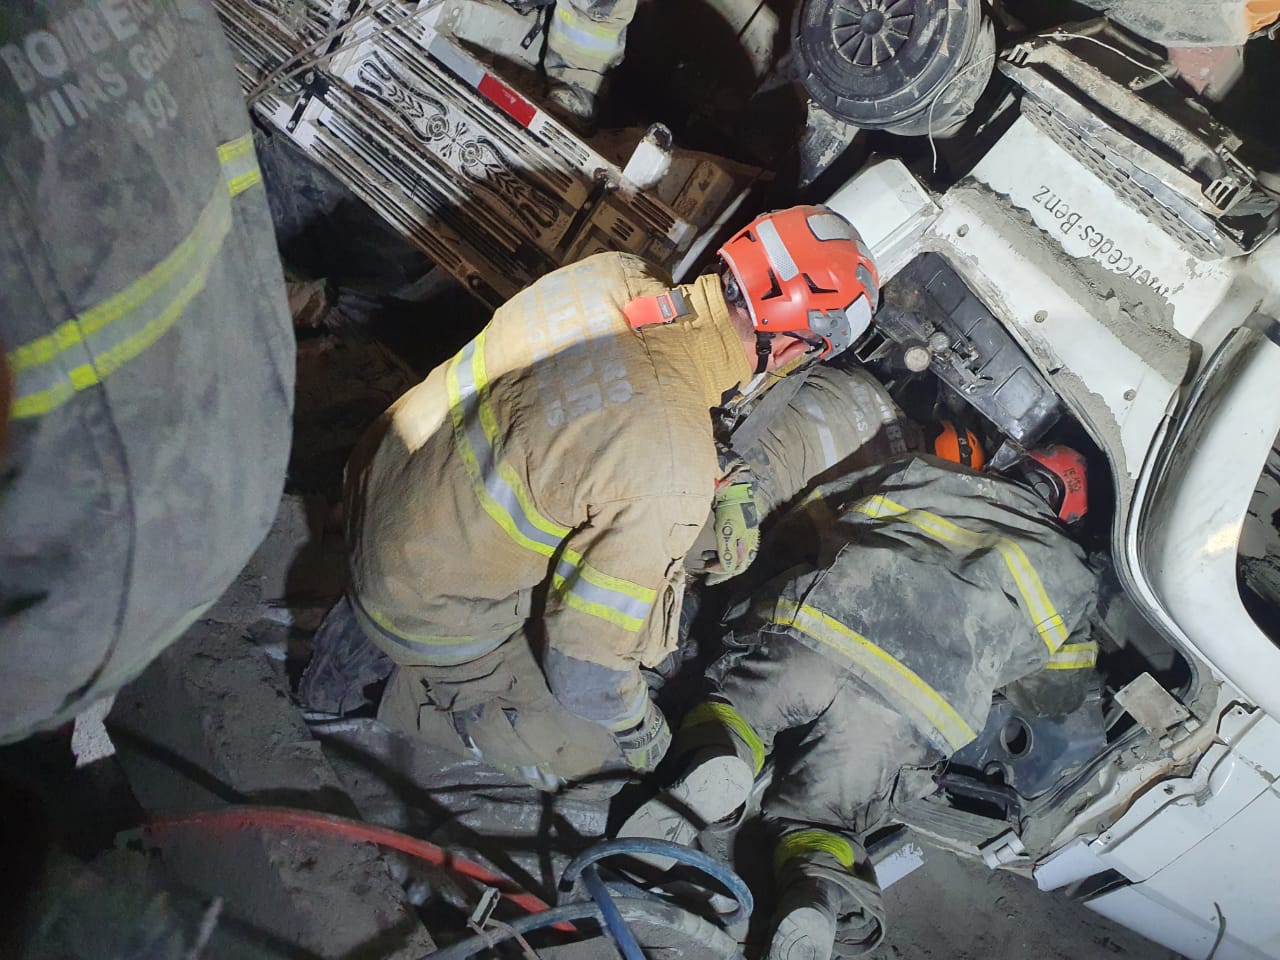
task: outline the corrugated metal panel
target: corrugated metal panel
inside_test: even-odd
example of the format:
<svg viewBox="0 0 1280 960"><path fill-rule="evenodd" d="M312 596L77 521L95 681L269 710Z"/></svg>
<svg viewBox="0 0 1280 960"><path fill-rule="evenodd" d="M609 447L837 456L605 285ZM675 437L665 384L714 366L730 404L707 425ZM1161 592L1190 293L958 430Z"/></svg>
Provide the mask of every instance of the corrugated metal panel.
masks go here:
<svg viewBox="0 0 1280 960"><path fill-rule="evenodd" d="M686 216L630 185L617 168L434 29L438 10L404 0L371 4L344 27L344 20L355 5L347 0L215 0L238 60L245 93L254 92L272 72L293 73L305 58L279 72L280 65L309 46L332 57L270 87L252 104L260 117L287 136L340 179L410 241L487 302L495 306L550 269L602 250L627 250L674 269L700 228L711 223L756 171L716 164L674 201Z"/></svg>

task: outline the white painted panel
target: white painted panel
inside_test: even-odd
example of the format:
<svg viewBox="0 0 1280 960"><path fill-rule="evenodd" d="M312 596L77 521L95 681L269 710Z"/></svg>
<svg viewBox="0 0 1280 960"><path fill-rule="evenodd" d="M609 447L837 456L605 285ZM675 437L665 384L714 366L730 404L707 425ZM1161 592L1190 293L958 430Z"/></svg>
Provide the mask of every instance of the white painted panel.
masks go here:
<svg viewBox="0 0 1280 960"><path fill-rule="evenodd" d="M862 171L827 200L826 205L845 216L858 230L872 252L882 286L920 252L920 239L940 210L929 194L897 159L878 161Z"/></svg>
<svg viewBox="0 0 1280 960"><path fill-rule="evenodd" d="M1174 307L1173 321L1180 334L1193 338L1204 320L1225 297L1242 260L1203 261L1192 255L1152 221L1122 200L1114 191L1025 118L1021 118L974 170L974 176L1021 207L1073 257L1090 258L1117 276L1128 277L1157 290L1162 299Z"/></svg>
<svg viewBox="0 0 1280 960"><path fill-rule="evenodd" d="M1207 957L1219 932L1219 909L1226 929L1214 960L1257 960L1261 958L1280 958L1280 913L1276 896L1280 888L1280 793L1268 788L1235 817L1147 881L1103 895L1087 903L1089 907L1194 960Z"/></svg>

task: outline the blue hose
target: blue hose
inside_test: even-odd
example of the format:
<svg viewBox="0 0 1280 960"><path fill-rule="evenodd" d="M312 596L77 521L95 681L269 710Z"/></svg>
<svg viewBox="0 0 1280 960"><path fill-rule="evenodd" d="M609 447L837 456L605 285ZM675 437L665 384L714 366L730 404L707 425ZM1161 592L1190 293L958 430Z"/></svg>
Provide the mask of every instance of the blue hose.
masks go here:
<svg viewBox="0 0 1280 960"><path fill-rule="evenodd" d="M599 876L597 869L593 864L582 870L582 880L585 888L599 908L606 929L625 960L646 960L644 955L630 928L622 917L610 893Z"/></svg>
<svg viewBox="0 0 1280 960"><path fill-rule="evenodd" d="M575 858L564 871L559 888L563 894L571 891L578 878L591 865L603 859L625 855L656 855L670 858L710 876L724 886L738 902L738 908L723 922L729 926L746 921L750 916L754 906L752 894L743 880L734 872L705 853L671 842L640 838L625 838L603 842L592 847Z"/></svg>
<svg viewBox="0 0 1280 960"><path fill-rule="evenodd" d="M475 936L425 956L419 960L464 960L500 941L516 934L524 934L564 921L594 920L601 923L626 960L646 960L623 915L627 911L632 917L695 933L697 942L705 947L718 949L720 956L742 960L738 943L721 929L662 900L625 898L615 902L594 866L595 862L615 856L646 854L667 857L699 870L721 883L738 901L738 909L723 922L732 925L749 918L754 905L752 895L744 882L730 869L702 852L669 842L649 839L629 838L599 843L575 858L565 870L560 882L560 892L570 892L580 877L593 900L562 905L547 911L513 920L510 924L491 933Z"/></svg>
<svg viewBox="0 0 1280 960"><path fill-rule="evenodd" d="M489 936L474 935L448 947L438 949L417 959L420 960L465 960L486 949L492 949L496 943L509 939L515 934L523 935L563 922L576 922L584 920L595 920L599 923L601 915L599 908L593 901L582 901L520 918L510 923L505 930L499 929Z"/></svg>

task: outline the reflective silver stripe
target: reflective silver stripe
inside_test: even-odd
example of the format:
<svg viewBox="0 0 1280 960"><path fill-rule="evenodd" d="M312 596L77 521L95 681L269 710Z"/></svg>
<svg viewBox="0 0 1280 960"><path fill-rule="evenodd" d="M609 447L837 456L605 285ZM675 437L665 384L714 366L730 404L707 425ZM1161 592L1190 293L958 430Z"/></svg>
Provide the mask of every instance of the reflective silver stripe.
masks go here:
<svg viewBox="0 0 1280 960"><path fill-rule="evenodd" d="M638 598L587 581L582 574L582 567L562 558L557 563L557 572L564 583L561 588L589 603L609 608L629 618L643 621L648 615L650 604Z"/></svg>
<svg viewBox="0 0 1280 960"><path fill-rule="evenodd" d="M843 239L857 239L857 234L850 223L843 217L831 211L810 215L806 220L816 239L823 241Z"/></svg>
<svg viewBox="0 0 1280 960"><path fill-rule="evenodd" d="M795 629L843 658L874 685L881 694L903 712L921 732L945 753L954 752L975 739L977 734L968 723L942 695L904 663L845 624L809 605L786 598L778 598L772 620L778 625Z"/></svg>
<svg viewBox="0 0 1280 960"><path fill-rule="evenodd" d="M624 48L623 35L625 24L607 24L593 21L564 2L556 4L555 16L550 28L551 37L566 41L592 61L607 62L622 53Z"/></svg>
<svg viewBox="0 0 1280 960"><path fill-rule="evenodd" d="M17 373L12 419L23 419L41 415L63 404L75 394L76 390L59 363L48 362ZM92 364L92 358L81 341L62 349L63 362L72 369Z"/></svg>
<svg viewBox="0 0 1280 960"><path fill-rule="evenodd" d="M120 291L63 323L46 335L24 344L8 354L8 363L17 381L10 415L14 420L41 416L62 405L78 392L97 385L159 340L182 315L191 301L202 291L231 226L230 199L262 180L249 133L217 147L222 183L200 213L193 228L158 264Z"/></svg>
<svg viewBox="0 0 1280 960"><path fill-rule="evenodd" d="M638 687L632 701L620 718L609 725L610 731L616 733L628 730L639 725L643 721L649 701L647 683L642 681Z"/></svg>
<svg viewBox="0 0 1280 960"><path fill-rule="evenodd" d="M811 395L806 394L802 400L802 405L809 414L816 429L823 453L823 469L829 469L837 464L837 452L835 447L834 438L826 422L824 414L820 406Z"/></svg>
<svg viewBox="0 0 1280 960"><path fill-rule="evenodd" d="M867 269L864 265L859 264L855 272L857 278L867 292L867 295L872 298L876 297L878 293L877 285L871 271Z"/></svg>
<svg viewBox="0 0 1280 960"><path fill-rule="evenodd" d="M1014 540L995 534L976 533L936 514L916 508L908 508L892 501L881 493L857 502L850 508L869 517L896 522L907 522L936 540L967 550L996 549L1003 560L1025 603L1024 611L1051 654L1067 641L1068 635L1064 620L1054 607L1038 574L1021 548Z"/></svg>
<svg viewBox="0 0 1280 960"><path fill-rule="evenodd" d="M778 232L776 225L772 221L766 220L756 226L756 232L764 246L767 257L778 274L780 280L784 282L793 279L799 272L798 268Z"/></svg>
<svg viewBox="0 0 1280 960"><path fill-rule="evenodd" d="M481 480L485 489L495 502L510 518L521 535L529 540L546 547L548 556L558 548L568 531L558 536L542 529L529 518L517 494L496 469L495 452L484 432L480 419L478 389L471 369L477 348L477 341L471 341L462 351L456 361L455 372L458 384L466 439L474 453Z"/></svg>
<svg viewBox="0 0 1280 960"><path fill-rule="evenodd" d="M1089 669L1096 665L1098 653L1097 643L1093 641L1066 644L1052 654L1045 669L1059 671L1078 669Z"/></svg>
<svg viewBox="0 0 1280 960"><path fill-rule="evenodd" d="M485 512L520 546L550 558L560 553L553 576L553 587L567 605L632 632L641 630L657 591L605 574L591 567L582 556L563 544L572 531L538 514L518 475L502 461L498 422L487 398L487 374L483 366L485 336L483 332L451 361L446 378L455 438Z"/></svg>
<svg viewBox="0 0 1280 960"><path fill-rule="evenodd" d="M866 295L860 294L844 311L849 327L851 341L861 336L870 326L872 315L871 305Z"/></svg>

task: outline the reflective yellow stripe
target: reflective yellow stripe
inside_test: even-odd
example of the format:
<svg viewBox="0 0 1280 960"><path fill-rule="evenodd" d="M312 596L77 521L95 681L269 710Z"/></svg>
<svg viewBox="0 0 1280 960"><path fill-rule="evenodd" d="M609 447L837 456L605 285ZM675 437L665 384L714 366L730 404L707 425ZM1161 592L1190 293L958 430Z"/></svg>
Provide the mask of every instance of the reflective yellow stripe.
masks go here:
<svg viewBox="0 0 1280 960"><path fill-rule="evenodd" d="M233 197L262 181L261 174L257 163L253 145L252 134L248 133L219 147L218 154L229 193Z"/></svg>
<svg viewBox="0 0 1280 960"><path fill-rule="evenodd" d="M55 360L59 354L85 342L85 338L131 313L144 304L177 275L188 270L196 254L209 248L210 242L219 243L229 223L229 216L219 216L229 208L221 194L216 194L200 215L194 228L171 252L153 268L124 289L57 327L54 331L15 349L8 356L11 370L15 373Z"/></svg>
<svg viewBox="0 0 1280 960"><path fill-rule="evenodd" d="M686 730L703 725L718 725L726 728L738 737L750 751L753 759L754 773L758 776L763 768L766 758L766 750L762 740L746 720L729 704L717 701L707 701L699 705L687 714L682 724L681 730Z"/></svg>
<svg viewBox="0 0 1280 960"><path fill-rule="evenodd" d="M94 386L147 349L169 330L205 284L231 224L228 196L220 188L200 215L191 233L162 261L128 287L75 318L63 323L52 333L15 349L8 358L18 380L11 416L16 420L46 414L70 399L75 393Z"/></svg>
<svg viewBox="0 0 1280 960"><path fill-rule="evenodd" d="M564 557L580 567L583 579L596 586L626 595L645 603L652 603L657 598L657 591L632 582L613 577L603 573L586 563L584 559L574 551L565 549Z"/></svg>
<svg viewBox="0 0 1280 960"><path fill-rule="evenodd" d="M939 541L971 550L996 549L1004 561L1024 601L1031 623L1052 654L1068 639L1065 623L1048 597L1041 579L1019 545L1011 539L999 535L975 533L933 513L905 507L880 494L852 505L854 510L873 518L906 522Z"/></svg>
<svg viewBox="0 0 1280 960"><path fill-rule="evenodd" d="M629 632L635 633L641 631L646 618L632 616L618 610L606 603L599 602L582 595L581 589L574 589L580 586L577 582L566 578L557 573L552 575L552 587L568 606L581 612L609 622Z"/></svg>
<svg viewBox="0 0 1280 960"><path fill-rule="evenodd" d="M603 574L588 565L580 554L566 548L553 571L552 587L569 606L612 623L630 632L638 632L643 626L656 595L656 591Z"/></svg>
<svg viewBox="0 0 1280 960"><path fill-rule="evenodd" d="M614 48L620 47L619 38L628 25L622 20L602 21L594 20L568 3L556 3L555 22L563 27L582 34L594 41L599 41L598 45L602 50L605 44L612 44Z"/></svg>
<svg viewBox="0 0 1280 960"><path fill-rule="evenodd" d="M507 474L495 469L501 452L478 427L488 406L488 384L484 366L485 333L482 333L451 360L446 372L446 386L456 445L484 510L518 545L548 558L552 557L570 531L539 516L536 524L523 508L524 500L509 483Z"/></svg>
<svg viewBox="0 0 1280 960"><path fill-rule="evenodd" d="M604 620L632 633L637 633L643 628L646 618L635 618L619 612L606 605L585 599L571 590L564 590L564 583L558 577L554 579L564 601L568 606L581 612Z"/></svg>
<svg viewBox="0 0 1280 960"><path fill-rule="evenodd" d="M557 524L542 515L534 506L529 492L516 473L502 456L502 442L499 436L496 415L489 400L489 386L484 358L485 346L485 334L483 330L477 338L477 346L472 357L472 372L478 393L478 413L486 441L494 453L494 462L502 477L512 490L524 514L534 526L561 541L570 533L569 528Z"/></svg>
<svg viewBox="0 0 1280 960"><path fill-rule="evenodd" d="M202 291L231 226L229 199L261 180L249 134L217 148L226 191L219 187L201 212L191 232L158 264L120 291L61 324L48 334L17 347L6 356L17 381L11 419L25 419L48 414L79 392L95 386L154 344L181 316L191 301Z"/></svg>
<svg viewBox="0 0 1280 960"><path fill-rule="evenodd" d="M236 196L240 193L261 182L261 175L259 171L254 170L233 178L228 181L228 188L231 196Z"/></svg>
<svg viewBox="0 0 1280 960"><path fill-rule="evenodd" d="M548 558L559 556L552 574L552 587L568 606L633 633L642 630L657 591L607 574L592 567L581 554L562 545L572 531L542 515L534 506L532 496L515 470L505 461L496 413L492 407L485 361L486 335L484 331L451 360L446 371L446 387L455 442L483 509L517 545Z"/></svg>
<svg viewBox="0 0 1280 960"><path fill-rule="evenodd" d="M878 682L880 690L913 719L913 723L941 748L956 751L976 738L976 733L952 706L933 688L903 663L855 631L811 606L783 598L776 602L774 620L779 625L792 627L841 655Z"/></svg>
<svg viewBox="0 0 1280 960"><path fill-rule="evenodd" d="M496 649L508 638L502 637L479 638L466 636L447 636L408 632L401 629L380 612L370 608L352 593L349 599L357 620L371 637L381 639L397 647L412 651L416 662L432 665L452 665L476 659Z"/></svg>
<svg viewBox="0 0 1280 960"><path fill-rule="evenodd" d="M572 69L602 74L608 70L616 56L616 52L605 53L583 46L567 36L553 33L549 40L549 47L564 60L571 64Z"/></svg>
<svg viewBox="0 0 1280 960"><path fill-rule="evenodd" d="M648 686L643 679L639 679L632 703L622 714L610 722L606 727L613 733L621 733L636 728L645 717L650 703ZM655 723L666 723L659 713L655 713Z"/></svg>
<svg viewBox="0 0 1280 960"><path fill-rule="evenodd" d="M226 164L253 152L252 133L247 133L242 136L220 145L216 150L221 164Z"/></svg>
<svg viewBox="0 0 1280 960"><path fill-rule="evenodd" d="M1078 643L1066 644L1052 654L1045 669L1051 670L1068 670L1093 668L1097 664L1098 648L1096 642L1092 641Z"/></svg>
<svg viewBox="0 0 1280 960"><path fill-rule="evenodd" d="M574 10L564 3L557 3L555 15L550 28L548 40L549 47L575 68L593 68L601 72L621 57L624 47L623 33L626 25L622 23L599 23Z"/></svg>
<svg viewBox="0 0 1280 960"><path fill-rule="evenodd" d="M779 841L774 854L774 872L779 872L787 862L797 857L812 854L826 854L831 856L847 870L853 870L856 858L853 846L846 838L828 831L816 829L809 829L786 834Z"/></svg>

